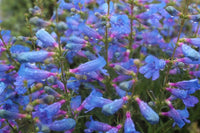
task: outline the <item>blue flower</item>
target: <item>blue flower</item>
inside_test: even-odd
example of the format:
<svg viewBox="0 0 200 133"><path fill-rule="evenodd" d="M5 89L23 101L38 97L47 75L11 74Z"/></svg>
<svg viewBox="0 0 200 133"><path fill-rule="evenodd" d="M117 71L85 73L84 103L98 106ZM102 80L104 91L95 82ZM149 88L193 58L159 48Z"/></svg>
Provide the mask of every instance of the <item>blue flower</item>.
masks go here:
<svg viewBox="0 0 200 133"><path fill-rule="evenodd" d="M88 62L87 62L83 64L82 64L76 68L68 70L72 73L76 73L83 74L95 71L100 70L102 73L107 74L105 69L102 68L106 65L106 62L104 58L100 56L96 59Z"/></svg>
<svg viewBox="0 0 200 133"><path fill-rule="evenodd" d="M157 113L150 107L149 106L149 105L138 98L134 99L136 100L139 106L141 113L148 122L152 124L155 124L159 122L159 117Z"/></svg>
<svg viewBox="0 0 200 133"><path fill-rule="evenodd" d="M122 99L117 99L110 103L106 104L102 107L102 112L107 115L112 115L116 112L122 107L126 100L127 102L128 98L129 97L124 96L126 97L120 98Z"/></svg>
<svg viewBox="0 0 200 133"><path fill-rule="evenodd" d="M165 60L156 58L155 56L150 55L146 57L145 60L145 61L147 64L141 67L139 70L140 73L145 74L144 76L149 79L150 78L152 77L152 80L155 80L159 78L159 71L160 69L164 69L165 65L166 65L166 61Z"/></svg>
<svg viewBox="0 0 200 133"><path fill-rule="evenodd" d="M86 122L86 127L88 128L87 131L89 129L91 131L101 131L105 132L110 130L110 129L113 127L107 124L108 123L103 123L98 121L94 121L92 117L93 116L90 117L91 121Z"/></svg>
<svg viewBox="0 0 200 133"><path fill-rule="evenodd" d="M200 59L200 56L199 52L198 52L189 46L185 44L183 44L182 46L181 44L182 51L185 57L187 57L191 59L192 60L196 61Z"/></svg>
<svg viewBox="0 0 200 133"><path fill-rule="evenodd" d="M40 51L35 51L27 52L23 52L16 54L11 55L15 57L13 58L15 58L21 63L31 62L29 63L37 62L42 62L46 59L54 54L54 52L49 52L42 50Z"/></svg>
<svg viewBox="0 0 200 133"><path fill-rule="evenodd" d="M69 130L74 128L76 124L76 121L74 119L70 118L65 118L61 120L57 120L50 124L49 127L51 130L56 131L62 131Z"/></svg>
<svg viewBox="0 0 200 133"><path fill-rule="evenodd" d="M36 32L36 36L38 39L42 44L40 45L44 48L49 47L57 47L58 45L54 39L48 32L43 29L41 29Z"/></svg>
<svg viewBox="0 0 200 133"><path fill-rule="evenodd" d="M165 116L172 117L170 118L174 119L173 127L174 127L176 123L181 129L185 124L185 122L190 123L190 121L185 118L188 118L189 116L189 114L186 107L184 110L176 110L171 104L171 103L169 104L170 110L171 111L165 112L160 113Z"/></svg>
<svg viewBox="0 0 200 133"><path fill-rule="evenodd" d="M131 116L130 112L126 112L126 118L124 126L124 133L138 133L140 132L136 131L135 126L132 119L131 120Z"/></svg>

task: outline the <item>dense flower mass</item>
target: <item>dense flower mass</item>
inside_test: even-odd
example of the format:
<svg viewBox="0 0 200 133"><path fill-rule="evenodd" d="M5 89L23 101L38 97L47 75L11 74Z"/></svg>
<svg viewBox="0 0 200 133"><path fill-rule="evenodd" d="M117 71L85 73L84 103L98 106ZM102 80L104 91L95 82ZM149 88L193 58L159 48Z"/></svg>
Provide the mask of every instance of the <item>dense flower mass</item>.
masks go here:
<svg viewBox="0 0 200 133"><path fill-rule="evenodd" d="M199 79L200 75L200 54L199 50L200 44L200 2L196 1L182 0L66 0L59 0L51 2L51 16L47 15L45 9L45 1L38 0L34 2L35 7L29 9L29 13L25 15L27 22L28 33L23 36L13 36L9 30L4 30L3 24L0 28L0 133L22 133L26 132L35 133L46 133L55 132L76 133L80 132L91 133L95 132L104 133L130 133L147 132L158 133L166 130L166 132L176 132L191 122L200 120L195 116L199 116L198 109L199 97L198 92L200 89ZM176 124L178 128L172 129ZM0 25L4 22L0 20Z"/></svg>

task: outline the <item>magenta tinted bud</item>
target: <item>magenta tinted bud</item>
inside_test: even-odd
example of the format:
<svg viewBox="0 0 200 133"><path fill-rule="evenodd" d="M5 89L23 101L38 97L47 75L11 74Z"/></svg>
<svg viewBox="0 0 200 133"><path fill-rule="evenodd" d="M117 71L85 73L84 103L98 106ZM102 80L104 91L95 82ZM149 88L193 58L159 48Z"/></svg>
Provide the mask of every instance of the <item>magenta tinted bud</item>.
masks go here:
<svg viewBox="0 0 200 133"><path fill-rule="evenodd" d="M0 109L0 117L8 120L13 120L17 119L24 118L28 115L25 114L21 114L13 112L7 111L9 110Z"/></svg>
<svg viewBox="0 0 200 133"><path fill-rule="evenodd" d="M152 124L155 124L159 122L159 116L158 115L149 105L138 98L134 99L136 100L139 106L140 110L141 113L148 122Z"/></svg>
<svg viewBox="0 0 200 133"><path fill-rule="evenodd" d="M135 128L135 125L132 119L131 118L131 113L130 112L126 112L126 118L124 126L124 133L138 133Z"/></svg>
<svg viewBox="0 0 200 133"><path fill-rule="evenodd" d="M200 38L186 38L185 41L195 46L200 47L200 43L198 42L200 42Z"/></svg>
<svg viewBox="0 0 200 133"><path fill-rule="evenodd" d="M0 72L4 72L14 68L14 66L4 65L5 64L0 64Z"/></svg>

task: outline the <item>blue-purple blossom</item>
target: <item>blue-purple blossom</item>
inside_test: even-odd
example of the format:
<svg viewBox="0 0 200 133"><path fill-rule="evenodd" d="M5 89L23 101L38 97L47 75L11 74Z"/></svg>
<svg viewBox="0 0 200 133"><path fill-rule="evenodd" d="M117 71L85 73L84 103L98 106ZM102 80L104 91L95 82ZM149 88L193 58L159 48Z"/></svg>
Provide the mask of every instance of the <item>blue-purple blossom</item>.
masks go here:
<svg viewBox="0 0 200 133"><path fill-rule="evenodd" d="M38 39L42 44L40 45L44 48L49 47L57 47L58 45L54 39L48 32L43 29L40 29L40 30L36 32L36 36Z"/></svg>
<svg viewBox="0 0 200 133"><path fill-rule="evenodd" d="M61 120L57 120L50 124L49 127L51 130L56 131L62 131L69 130L74 128L76 124L76 121L74 119L70 118L65 118Z"/></svg>
<svg viewBox="0 0 200 133"><path fill-rule="evenodd" d="M13 55L20 63L24 63L28 62L32 63L33 62L42 62L46 59L54 54L54 52L40 51L32 51L30 52L22 52L17 54L13 54Z"/></svg>
<svg viewBox="0 0 200 133"><path fill-rule="evenodd" d="M134 122L133 121L131 118L131 113L130 112L126 112L126 118L124 126L124 133L138 133L140 132L136 131Z"/></svg>
<svg viewBox="0 0 200 133"><path fill-rule="evenodd" d="M170 111L166 112L162 112L161 114L165 116L171 117L174 121L173 126L173 128L176 124L181 128L185 125L185 121L186 123L190 123L190 121L186 119L189 117L189 114L186 107L184 110L176 110L171 104L171 102L169 106L170 106Z"/></svg>
<svg viewBox="0 0 200 133"><path fill-rule="evenodd" d="M88 62L87 62L83 64L82 64L76 68L68 70L72 73L78 73L83 74L88 73L90 72L99 70L103 73L107 75L106 70L102 68L106 65L106 62L104 58L100 56L96 59Z"/></svg>
<svg viewBox="0 0 200 133"><path fill-rule="evenodd" d="M125 97L120 98L122 99L117 99L110 103L106 104L102 107L102 112L106 115L112 115L120 109L128 99L129 98L125 96Z"/></svg>
<svg viewBox="0 0 200 133"><path fill-rule="evenodd" d="M195 61L195 60L199 60L200 59L200 55L199 52L198 52L189 46L185 44L182 44L181 46L183 54L184 54L184 56L189 58Z"/></svg>
<svg viewBox="0 0 200 133"><path fill-rule="evenodd" d="M140 110L141 113L148 122L152 124L157 124L159 121L159 116L158 115L149 105L138 98L134 99L136 100L139 106Z"/></svg>
<svg viewBox="0 0 200 133"><path fill-rule="evenodd" d="M90 117L91 121L86 122L86 127L89 128L85 131L90 130L91 132L94 131L101 131L105 132L111 129L113 127L109 125L108 124L97 121L94 121L92 118L92 116Z"/></svg>
<svg viewBox="0 0 200 133"><path fill-rule="evenodd" d="M165 65L166 65L166 61L162 59L159 59L152 55L150 55L146 57L145 60L145 61L147 64L141 67L139 70L140 73L144 74L145 77L149 79L150 78L152 77L152 80L154 80L158 79L160 75L159 74L159 70L162 69L160 70L164 69Z"/></svg>

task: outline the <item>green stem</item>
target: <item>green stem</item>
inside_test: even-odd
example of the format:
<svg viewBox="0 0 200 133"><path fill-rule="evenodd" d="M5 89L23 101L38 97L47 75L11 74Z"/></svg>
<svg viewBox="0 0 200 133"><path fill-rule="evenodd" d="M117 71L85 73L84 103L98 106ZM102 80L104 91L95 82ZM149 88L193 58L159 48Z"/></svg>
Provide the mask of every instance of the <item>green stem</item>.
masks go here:
<svg viewBox="0 0 200 133"><path fill-rule="evenodd" d="M168 67L166 75L164 81L164 85L163 83L164 87L165 87L168 81L169 72L172 67L172 60L174 60L175 53L177 48L178 48L179 45L178 44L180 37L180 36L182 32L185 21L184 17L183 19L182 17L181 23L180 32L179 30L178 36L175 47L173 51L172 58L171 56L171 61ZM187 15L189 3L188 0L186 0L186 4L187 6L188 7L184 8L184 15Z"/></svg>
<svg viewBox="0 0 200 133"><path fill-rule="evenodd" d="M133 51L132 47L133 41L133 12L134 4L134 0L132 0L130 4L131 4L131 8L130 21L130 28L131 30L129 36L129 44L128 48L130 51L130 55L128 56L132 57Z"/></svg>
<svg viewBox="0 0 200 133"><path fill-rule="evenodd" d="M108 9L106 17L106 23L105 36L105 52L106 64L107 68L109 66L108 62L109 64L108 59L108 48L109 44L108 37L108 29L109 19L110 5L110 0L107 0Z"/></svg>
<svg viewBox="0 0 200 133"><path fill-rule="evenodd" d="M59 62L60 60L61 74L61 81L63 82L64 86L64 92L66 95L67 91L67 85L66 87L67 82L64 72L65 69L64 64L64 60L62 60L66 57L63 56L63 52L61 51L63 51L62 46L60 43L60 34L57 28L56 27L56 31L58 44L59 48L58 46L59 50L59 58L60 56L59 60L60 58ZM58 8L56 5L56 25L57 25L59 21L58 18Z"/></svg>

